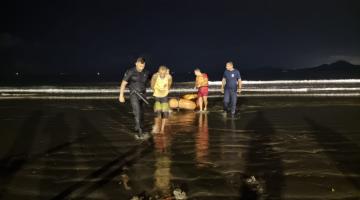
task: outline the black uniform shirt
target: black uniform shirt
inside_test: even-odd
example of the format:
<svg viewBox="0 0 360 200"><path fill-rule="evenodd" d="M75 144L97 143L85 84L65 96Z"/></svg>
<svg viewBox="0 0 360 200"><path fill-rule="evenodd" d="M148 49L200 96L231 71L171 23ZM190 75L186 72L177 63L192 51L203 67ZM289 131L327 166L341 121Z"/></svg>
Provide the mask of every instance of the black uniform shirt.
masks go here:
<svg viewBox="0 0 360 200"><path fill-rule="evenodd" d="M140 92L145 93L146 91L146 85L149 79L149 73L148 71L144 69L142 72L138 72L135 67L131 68L132 69L127 70L122 80L128 82L128 85L131 91L131 88L135 89Z"/></svg>

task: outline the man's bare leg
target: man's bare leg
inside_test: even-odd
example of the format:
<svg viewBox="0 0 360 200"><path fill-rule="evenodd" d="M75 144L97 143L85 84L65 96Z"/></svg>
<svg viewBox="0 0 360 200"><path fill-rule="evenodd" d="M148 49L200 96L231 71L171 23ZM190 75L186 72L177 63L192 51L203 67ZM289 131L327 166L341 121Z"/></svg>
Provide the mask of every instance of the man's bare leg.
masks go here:
<svg viewBox="0 0 360 200"><path fill-rule="evenodd" d="M160 133L164 133L165 129L165 127L167 119L166 118L162 118L164 119L161 119L161 128Z"/></svg>
<svg viewBox="0 0 360 200"><path fill-rule="evenodd" d="M161 121L161 117L155 117L154 119L154 123L152 131L152 133L159 133L160 132L160 128L161 124L160 126Z"/></svg>

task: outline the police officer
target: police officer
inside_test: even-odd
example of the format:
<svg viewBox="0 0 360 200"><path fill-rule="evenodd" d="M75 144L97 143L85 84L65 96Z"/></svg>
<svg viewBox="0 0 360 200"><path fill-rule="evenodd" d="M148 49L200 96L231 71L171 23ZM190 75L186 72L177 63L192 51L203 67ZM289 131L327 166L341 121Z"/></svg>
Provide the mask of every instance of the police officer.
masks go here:
<svg viewBox="0 0 360 200"><path fill-rule="evenodd" d="M233 64L234 63L230 61L226 63L226 70L224 71L221 88L221 91L224 95L224 111L227 112L231 112L232 116L234 116L236 111L237 97L238 92L240 95L242 87L242 82L241 78L240 73L237 69L234 68Z"/></svg>
<svg viewBox="0 0 360 200"><path fill-rule="evenodd" d="M140 139L144 137L143 130L143 101L134 91L136 91L146 99L146 86L149 79L149 72L143 68L145 68L145 58L139 57L135 63L135 67L127 70L123 78L121 83L120 90L119 100L121 103L125 103L124 92L126 85L130 90L130 100L133 112L135 119L135 131L137 132L136 136Z"/></svg>

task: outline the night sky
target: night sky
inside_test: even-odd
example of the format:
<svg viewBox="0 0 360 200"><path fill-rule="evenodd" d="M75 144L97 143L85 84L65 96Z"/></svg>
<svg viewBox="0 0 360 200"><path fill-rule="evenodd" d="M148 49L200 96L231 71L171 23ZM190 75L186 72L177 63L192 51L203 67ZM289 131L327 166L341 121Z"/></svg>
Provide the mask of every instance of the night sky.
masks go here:
<svg viewBox="0 0 360 200"><path fill-rule="evenodd" d="M208 71L219 69L223 70L226 60L232 60L238 68L272 67L293 68L311 67L340 60L346 60L355 64L360 64L360 1L337 0L297 1L282 0L254 1L199 1L189 0L173 1L167 0L119 1L76 1L72 0L50 1L15 1L1 2L0 56L1 74L5 74L18 72L25 73L85 73L120 74L127 68L132 66L135 58L143 55L147 60L147 67L152 71L162 63L172 68L172 72L181 73L191 71L196 66Z"/></svg>

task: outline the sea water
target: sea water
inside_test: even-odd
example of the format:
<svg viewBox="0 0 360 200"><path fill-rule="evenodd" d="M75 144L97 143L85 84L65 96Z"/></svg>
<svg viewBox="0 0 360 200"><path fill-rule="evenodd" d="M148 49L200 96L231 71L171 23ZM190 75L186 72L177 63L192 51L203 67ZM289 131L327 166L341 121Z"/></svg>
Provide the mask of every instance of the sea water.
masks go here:
<svg viewBox="0 0 360 200"><path fill-rule="evenodd" d="M243 81L242 96L248 97L259 96L280 96L326 96L349 97L356 97L360 96L360 79L339 79L337 80L303 80L259 81ZM119 93L119 85L115 83L111 83L107 84L94 84L71 86L58 86L54 85L50 86L36 86L8 87L4 86L0 87L0 99L34 98L57 99L112 99L117 98ZM181 83L174 83L169 96L177 97L189 93L196 93L193 82L183 82ZM221 96L221 81L209 81L209 97L216 97ZM149 87L146 92L151 94L152 90ZM125 93L129 93L127 89Z"/></svg>

